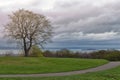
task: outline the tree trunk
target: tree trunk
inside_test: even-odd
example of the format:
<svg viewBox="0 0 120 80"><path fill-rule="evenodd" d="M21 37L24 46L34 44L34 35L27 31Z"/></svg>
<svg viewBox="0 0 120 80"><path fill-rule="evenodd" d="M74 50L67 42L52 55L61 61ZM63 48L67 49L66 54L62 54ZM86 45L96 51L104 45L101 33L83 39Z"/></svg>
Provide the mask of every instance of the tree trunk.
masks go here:
<svg viewBox="0 0 120 80"><path fill-rule="evenodd" d="M26 41L26 39L24 37L23 41L24 47L24 53L25 55L23 56L28 57L29 55L29 49L28 51L26 44L27 46Z"/></svg>
<svg viewBox="0 0 120 80"><path fill-rule="evenodd" d="M24 54L26 55L23 56L28 57L29 55L29 51L28 50L24 50Z"/></svg>

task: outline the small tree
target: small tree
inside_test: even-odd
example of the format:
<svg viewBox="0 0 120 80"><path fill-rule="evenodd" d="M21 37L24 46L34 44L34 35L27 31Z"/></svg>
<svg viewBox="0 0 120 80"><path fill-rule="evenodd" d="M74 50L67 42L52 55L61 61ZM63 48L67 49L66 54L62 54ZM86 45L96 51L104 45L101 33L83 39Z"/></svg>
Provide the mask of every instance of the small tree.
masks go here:
<svg viewBox="0 0 120 80"><path fill-rule="evenodd" d="M22 42L23 51L24 49L25 56L26 58L29 54L29 52L33 44L34 45L38 45L38 44L42 47L44 43L46 43L51 37L52 32L52 28L48 19L46 19L46 17L40 14L34 13L31 11L26 10L22 9L19 10L15 12L14 11L12 15L9 15L10 19L10 20L6 26L5 25L5 29L7 33L7 35L16 40L20 41L21 44Z"/></svg>

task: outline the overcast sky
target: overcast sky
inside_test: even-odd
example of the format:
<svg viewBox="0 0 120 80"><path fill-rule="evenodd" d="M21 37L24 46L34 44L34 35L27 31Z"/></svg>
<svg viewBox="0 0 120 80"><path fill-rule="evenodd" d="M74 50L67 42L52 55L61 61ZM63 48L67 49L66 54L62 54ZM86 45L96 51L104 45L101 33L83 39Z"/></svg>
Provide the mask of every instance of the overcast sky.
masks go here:
<svg viewBox="0 0 120 80"><path fill-rule="evenodd" d="M118 0L22 0L0 0L0 22L1 34L0 36L2 36L2 25L6 24L6 23L8 19L7 15L10 14L15 11L22 8L33 11L37 13L43 14L43 15L47 16L50 20L54 29L55 34L54 34L53 38L52 38L54 42L69 42L68 44L72 43L69 41L80 43L78 42L81 41L82 42L87 41L106 41L106 40L114 42L118 41L120 38L120 1ZM58 43L57 46L59 45ZM70 44L72 45L74 44Z"/></svg>

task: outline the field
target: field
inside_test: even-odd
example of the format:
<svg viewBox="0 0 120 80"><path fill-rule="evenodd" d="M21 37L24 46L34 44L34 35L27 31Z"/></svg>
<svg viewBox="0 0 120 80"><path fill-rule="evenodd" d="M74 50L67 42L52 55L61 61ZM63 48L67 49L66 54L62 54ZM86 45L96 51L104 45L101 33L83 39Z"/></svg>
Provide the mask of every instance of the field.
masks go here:
<svg viewBox="0 0 120 80"><path fill-rule="evenodd" d="M0 57L0 74L24 74L39 73L47 73L62 72L70 71L79 70L95 67L106 63L109 62L105 60L91 59L82 59L66 58L34 58L30 57L32 58L28 57L30 58L20 57Z"/></svg>

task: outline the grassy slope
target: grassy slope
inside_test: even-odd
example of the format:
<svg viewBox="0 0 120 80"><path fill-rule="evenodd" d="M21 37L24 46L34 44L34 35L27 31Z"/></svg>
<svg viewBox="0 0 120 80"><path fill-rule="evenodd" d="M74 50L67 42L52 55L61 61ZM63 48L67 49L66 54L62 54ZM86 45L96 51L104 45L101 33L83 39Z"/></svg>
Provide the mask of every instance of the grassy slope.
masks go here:
<svg viewBox="0 0 120 80"><path fill-rule="evenodd" d="M56 72L60 72L69 71L78 70L94 67L107 63L109 61L103 60L99 60L95 59L97 60L91 59L79 59L63 58L32 58L16 57L0 57L0 74L18 74L18 73L20 74L25 73L23 74L36 73L43 73Z"/></svg>
<svg viewBox="0 0 120 80"><path fill-rule="evenodd" d="M38 78L0 78L0 80L120 80L120 65L119 67L109 70L98 72L91 73L79 75L68 76L60 77L50 77L44 78L46 77L41 78L37 77Z"/></svg>

